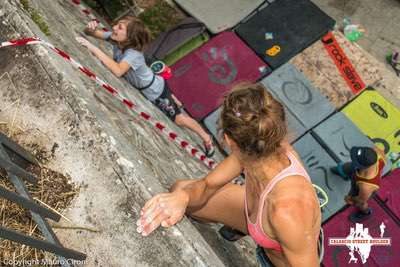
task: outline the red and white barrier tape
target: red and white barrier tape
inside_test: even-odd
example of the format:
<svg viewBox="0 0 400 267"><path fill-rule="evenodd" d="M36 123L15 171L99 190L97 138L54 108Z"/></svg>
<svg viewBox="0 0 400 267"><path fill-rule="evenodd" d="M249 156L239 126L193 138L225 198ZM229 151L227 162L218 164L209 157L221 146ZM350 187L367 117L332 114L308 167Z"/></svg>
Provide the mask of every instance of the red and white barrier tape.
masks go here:
<svg viewBox="0 0 400 267"><path fill-rule="evenodd" d="M108 29L92 14L89 8L84 6L81 2L81 0L72 0L73 4L77 5L82 12L83 13L92 21L96 21L99 25L99 26L102 30L106 32L110 30Z"/></svg>
<svg viewBox="0 0 400 267"><path fill-rule="evenodd" d="M105 89L120 101L131 110L133 111L143 119L147 121L160 132L167 136L168 138L172 140L185 150L192 156L198 159L205 164L208 168L213 169L215 166L215 162L206 157L206 155L199 150L193 146L189 144L189 142L178 137L178 134L170 130L162 123L154 120L151 115L137 109L133 102L126 98L122 97L116 89L96 76L93 72L88 69L72 58L65 52L57 48L51 44L38 38L34 37L32 38L27 38L16 40L12 40L0 43L0 48L12 46L20 46L36 44L42 44L48 47L66 60L70 62L74 67L78 69L87 76L93 80L99 85Z"/></svg>

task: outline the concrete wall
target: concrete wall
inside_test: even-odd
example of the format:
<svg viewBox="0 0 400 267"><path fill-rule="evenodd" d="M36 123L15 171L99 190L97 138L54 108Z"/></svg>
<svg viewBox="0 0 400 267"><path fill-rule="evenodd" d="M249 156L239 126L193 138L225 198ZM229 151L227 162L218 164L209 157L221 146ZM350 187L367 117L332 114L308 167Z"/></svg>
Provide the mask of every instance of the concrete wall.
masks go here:
<svg viewBox="0 0 400 267"><path fill-rule="evenodd" d="M98 228L100 233L71 230L56 230L57 234L64 245L88 254L87 266L232 266L255 265L252 246L247 239L234 245L224 244L217 238L213 229L208 226L208 243L188 219L184 219L177 227L157 231L149 237L145 238L136 233L136 222L140 208L153 194L165 191L177 178L198 178L206 174L208 169L173 143L161 136L150 126L127 109L117 100L50 50L40 44L27 47L0 48L0 93L1 121L15 121L23 131L20 141L25 144L39 143L50 151L55 142L58 146L48 167L70 176L72 180L82 185L80 193L65 215L78 225ZM16 0L0 1L0 39L5 40L34 36L39 36L65 51L132 100L138 106L194 144L201 144L200 140L188 132L177 127L127 83L115 77L97 60L75 41L75 36L85 27L86 19L70 1L60 0L55 1L41 0L31 1L31 5L41 12L50 29L51 37L45 37ZM110 45L97 44L110 52ZM5 107L13 107L17 99L19 104L18 109ZM216 160L223 158L217 153ZM219 250L214 251L210 244Z"/></svg>

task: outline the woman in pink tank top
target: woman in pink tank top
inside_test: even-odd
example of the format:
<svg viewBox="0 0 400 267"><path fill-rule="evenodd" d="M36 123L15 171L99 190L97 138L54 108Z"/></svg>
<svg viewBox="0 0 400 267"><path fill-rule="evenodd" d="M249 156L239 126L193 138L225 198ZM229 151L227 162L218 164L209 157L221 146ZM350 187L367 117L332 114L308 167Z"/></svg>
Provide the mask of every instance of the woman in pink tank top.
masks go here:
<svg viewBox="0 0 400 267"><path fill-rule="evenodd" d="M235 88L224 98L220 121L220 127L225 141L232 153L204 178L192 180L178 180L172 187L169 193L158 194L145 203L137 224L139 233L146 236L160 226L169 227L180 221L185 214L205 222L218 222L251 236L258 246L256 255L262 266L302 266L306 267L319 266L317 241L321 227L321 216L318 199L309 178L297 154L285 140L287 129L283 106L260 84L241 84ZM243 172L247 178L244 186L229 183Z"/></svg>

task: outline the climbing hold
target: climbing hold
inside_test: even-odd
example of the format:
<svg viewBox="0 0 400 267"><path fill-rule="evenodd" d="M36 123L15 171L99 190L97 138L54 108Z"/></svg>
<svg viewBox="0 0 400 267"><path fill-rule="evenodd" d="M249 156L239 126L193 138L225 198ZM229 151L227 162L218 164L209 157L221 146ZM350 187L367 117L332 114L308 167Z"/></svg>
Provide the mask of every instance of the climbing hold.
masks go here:
<svg viewBox="0 0 400 267"><path fill-rule="evenodd" d="M266 54L269 56L276 56L279 52L280 54L281 48L281 47L277 45L275 45L269 49L267 49Z"/></svg>

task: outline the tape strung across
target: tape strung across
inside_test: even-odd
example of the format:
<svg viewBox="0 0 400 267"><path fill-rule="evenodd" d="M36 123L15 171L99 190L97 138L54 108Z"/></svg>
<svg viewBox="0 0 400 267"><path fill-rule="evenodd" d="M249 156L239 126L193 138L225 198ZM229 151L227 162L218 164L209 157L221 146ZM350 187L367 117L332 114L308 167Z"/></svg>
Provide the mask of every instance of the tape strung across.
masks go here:
<svg viewBox="0 0 400 267"><path fill-rule="evenodd" d="M336 40L332 32L330 32L322 38L322 42L328 53L335 63L341 75L345 80L348 85L351 89L354 94L358 94L366 87L364 83L356 71L348 58Z"/></svg>
<svg viewBox="0 0 400 267"><path fill-rule="evenodd" d="M98 84L123 103L127 107L138 115L143 119L147 121L157 130L165 135L179 145L183 149L187 151L190 155L198 159L211 169L215 168L215 162L206 157L206 155L193 146L189 144L189 142L178 137L178 134L170 130L162 123L154 120L152 116L142 111L138 110L137 106L131 101L121 96L116 89L99 78L91 71L82 65L71 57L65 52L57 48L50 43L47 42L35 37L31 37L33 38L28 38L16 40L12 40L0 43L0 48L12 46L21 46L37 44L41 44L49 48L67 61L71 63L72 66L80 70L84 74L93 80Z"/></svg>

